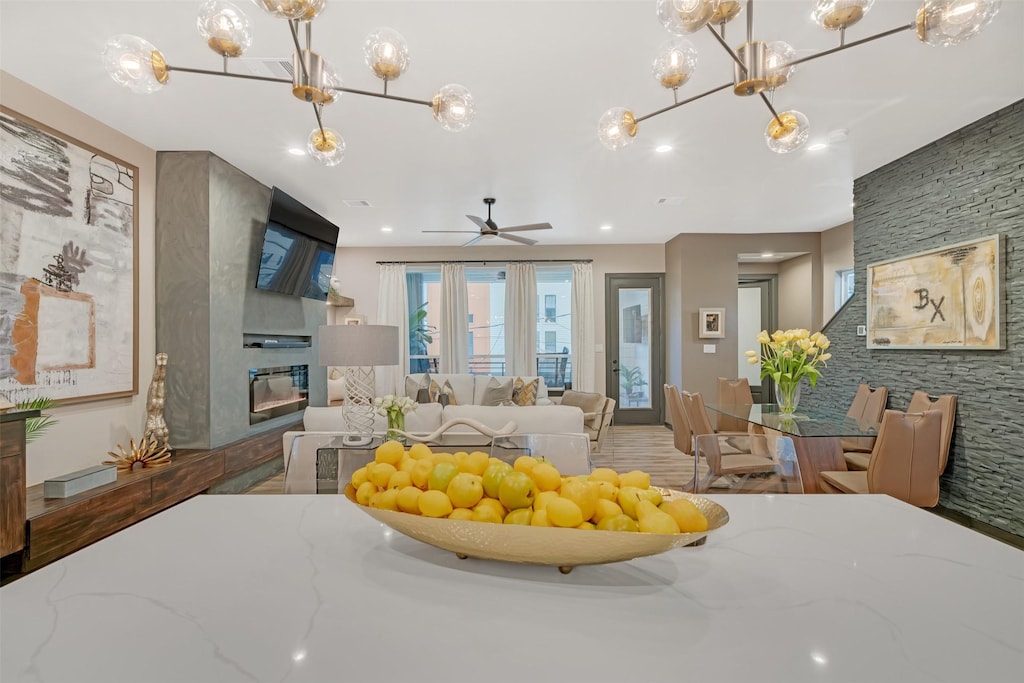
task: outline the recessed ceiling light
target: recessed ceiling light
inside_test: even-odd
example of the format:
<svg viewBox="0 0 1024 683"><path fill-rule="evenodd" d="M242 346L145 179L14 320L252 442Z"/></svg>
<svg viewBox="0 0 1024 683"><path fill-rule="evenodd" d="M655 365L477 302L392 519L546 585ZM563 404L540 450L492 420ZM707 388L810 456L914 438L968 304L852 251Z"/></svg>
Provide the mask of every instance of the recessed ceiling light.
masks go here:
<svg viewBox="0 0 1024 683"><path fill-rule="evenodd" d="M656 147L655 151L659 153L666 153L672 150L674 146L667 144L663 144Z"/></svg>
<svg viewBox="0 0 1024 683"><path fill-rule="evenodd" d="M303 156L307 153L303 149L294 147L288 149L288 153L295 156Z"/></svg>
<svg viewBox="0 0 1024 683"><path fill-rule="evenodd" d="M384 232L389 233L393 231L393 228L389 226L385 226L381 228L381 231Z"/></svg>
<svg viewBox="0 0 1024 683"><path fill-rule="evenodd" d="M610 225L603 225L599 228L603 231L608 231L612 230L612 226Z"/></svg>
<svg viewBox="0 0 1024 683"><path fill-rule="evenodd" d="M760 255L763 257L761 258L772 258L774 257L774 253L764 253Z"/></svg>
<svg viewBox="0 0 1024 683"><path fill-rule="evenodd" d="M820 142L809 145L806 150L813 152L823 150L828 147L827 143Z"/></svg>

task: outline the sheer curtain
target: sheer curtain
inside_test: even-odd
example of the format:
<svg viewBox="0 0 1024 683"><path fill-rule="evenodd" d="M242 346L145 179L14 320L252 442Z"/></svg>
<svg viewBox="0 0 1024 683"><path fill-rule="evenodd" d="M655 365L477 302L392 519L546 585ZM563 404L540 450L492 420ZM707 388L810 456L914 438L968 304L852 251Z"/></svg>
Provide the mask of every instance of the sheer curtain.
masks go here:
<svg viewBox="0 0 1024 683"><path fill-rule="evenodd" d="M379 368L376 372L377 396L404 393L404 379L409 366L409 319L406 268L405 264L380 264L377 320L377 324L399 326L399 365Z"/></svg>
<svg viewBox="0 0 1024 683"><path fill-rule="evenodd" d="M575 390L587 392L596 392L596 380L595 325L593 271L592 263L573 263L572 269L571 314L571 369L572 385Z"/></svg>
<svg viewBox="0 0 1024 683"><path fill-rule="evenodd" d="M440 348L439 371L443 373L468 373L468 290L464 265L455 263L444 263L441 270L440 335Z"/></svg>
<svg viewBox="0 0 1024 683"><path fill-rule="evenodd" d="M506 375L525 376L537 375L536 353L537 343L537 291L535 265L531 263L509 263L506 270L505 312L504 325Z"/></svg>

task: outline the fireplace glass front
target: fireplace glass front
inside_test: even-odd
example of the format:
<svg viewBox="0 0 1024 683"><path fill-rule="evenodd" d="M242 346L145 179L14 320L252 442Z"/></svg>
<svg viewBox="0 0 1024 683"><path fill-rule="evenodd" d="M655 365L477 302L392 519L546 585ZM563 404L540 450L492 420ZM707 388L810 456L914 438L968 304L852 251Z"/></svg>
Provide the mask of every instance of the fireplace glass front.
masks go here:
<svg viewBox="0 0 1024 683"><path fill-rule="evenodd" d="M308 403L308 365L292 365L267 368L255 368L249 370L250 424L257 424L272 418L304 410Z"/></svg>

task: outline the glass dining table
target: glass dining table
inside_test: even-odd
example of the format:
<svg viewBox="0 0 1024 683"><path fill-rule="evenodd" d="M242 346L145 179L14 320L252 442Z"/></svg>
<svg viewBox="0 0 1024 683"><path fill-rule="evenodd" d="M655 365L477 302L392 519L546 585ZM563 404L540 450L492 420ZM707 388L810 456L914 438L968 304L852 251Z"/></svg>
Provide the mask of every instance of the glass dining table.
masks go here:
<svg viewBox="0 0 1024 683"><path fill-rule="evenodd" d="M716 414L739 419L761 428L792 437L801 472L804 493L823 493L818 481L818 473L825 471L846 471L847 467L843 455L842 440L863 437L877 437L879 422L862 422L837 411L800 407L795 415L785 416L780 414L778 406L774 404L726 404L706 403L706 408Z"/></svg>

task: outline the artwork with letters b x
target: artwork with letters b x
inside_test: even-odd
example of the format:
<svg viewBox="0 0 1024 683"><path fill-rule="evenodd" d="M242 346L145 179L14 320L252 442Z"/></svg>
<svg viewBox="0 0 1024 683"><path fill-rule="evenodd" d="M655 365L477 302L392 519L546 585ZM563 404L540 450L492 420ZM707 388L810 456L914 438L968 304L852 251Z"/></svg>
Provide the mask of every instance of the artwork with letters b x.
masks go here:
<svg viewBox="0 0 1024 683"><path fill-rule="evenodd" d="M137 394L137 298L138 168L3 107L0 113L0 302L0 392L15 402L42 396L64 403Z"/></svg>
<svg viewBox="0 0 1024 683"><path fill-rule="evenodd" d="M1002 268L1000 235L996 235L972 241L956 244L902 258L867 266L867 348L956 348L982 350L996 350L1004 348L1002 325Z"/></svg>

